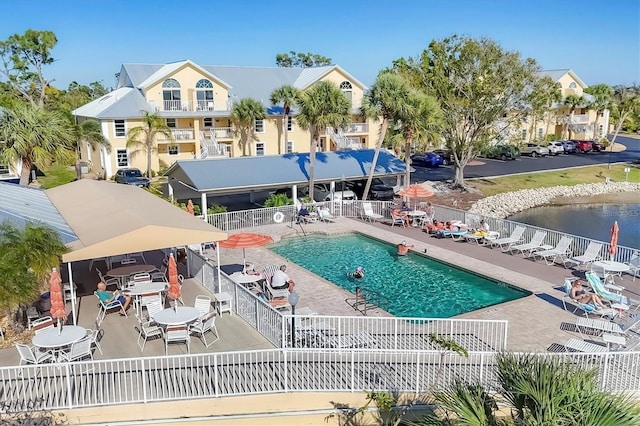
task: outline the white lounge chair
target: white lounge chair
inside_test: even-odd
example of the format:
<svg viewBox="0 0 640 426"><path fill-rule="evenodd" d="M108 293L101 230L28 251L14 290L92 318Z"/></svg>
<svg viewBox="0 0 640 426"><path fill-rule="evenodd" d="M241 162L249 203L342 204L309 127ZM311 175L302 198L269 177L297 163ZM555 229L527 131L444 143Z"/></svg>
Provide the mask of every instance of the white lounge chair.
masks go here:
<svg viewBox="0 0 640 426"><path fill-rule="evenodd" d="M624 322L616 322L599 319L587 318L581 317L576 319L576 328L580 334L584 337L583 332L589 331L588 335L600 335L604 333L622 335L626 335L630 332L637 332L640 325L640 315L629 315L628 319Z"/></svg>
<svg viewBox="0 0 640 426"><path fill-rule="evenodd" d="M564 266L568 268L569 266L573 266L578 267L582 265L587 265L600 259L600 252L604 244L591 241L582 255L577 256L568 258L564 260Z"/></svg>
<svg viewBox="0 0 640 426"><path fill-rule="evenodd" d="M318 217L321 221L328 222L335 222L336 218L325 208L319 208L318 211Z"/></svg>
<svg viewBox="0 0 640 426"><path fill-rule="evenodd" d="M368 202L364 202L362 205L362 218L369 221L370 222L374 222L377 220L383 219L384 217L383 215L375 213L373 210L373 208L372 204Z"/></svg>
<svg viewBox="0 0 640 426"><path fill-rule="evenodd" d="M611 319L615 318L618 312L610 308L606 308L598 307L592 304L585 304L571 298L571 293L572 285L573 281L578 278L569 278L565 280L563 285L564 293L562 301L565 310L569 310L567 307L566 301L568 300L573 303L575 307L572 313L575 313L578 309L582 310L587 318L589 318L589 314L596 314L602 317L607 317Z"/></svg>
<svg viewBox="0 0 640 426"><path fill-rule="evenodd" d="M636 277L640 276L640 256L638 253L634 253L631 257L630 261L626 264L629 266L629 271L626 271L633 276L633 281L635 281Z"/></svg>
<svg viewBox="0 0 640 426"><path fill-rule="evenodd" d="M605 285L597 274L593 272L586 272L585 277L595 293L604 300L607 301L628 306L632 310L637 310L640 305L640 301L634 300L626 296L622 295L623 288L612 285Z"/></svg>
<svg viewBox="0 0 640 426"><path fill-rule="evenodd" d="M533 254L534 260L538 257L543 260L549 265L553 265L558 260L563 261L566 257L570 256L570 247L573 241L573 238L567 236L563 236L558 243L555 248L547 250L535 251Z"/></svg>
<svg viewBox="0 0 640 426"><path fill-rule="evenodd" d="M544 239L546 238L547 232L543 231L536 231L534 235L531 240L527 243L514 245L510 246L510 250L511 254L515 254L518 252L522 253L523 257L528 257L532 255L535 250L540 248L543 244Z"/></svg>
<svg viewBox="0 0 640 426"><path fill-rule="evenodd" d="M503 252L509 251L511 246L520 242L525 231L525 227L521 226L517 226L514 230L509 237L494 239L496 240L491 240L491 247L500 247Z"/></svg>

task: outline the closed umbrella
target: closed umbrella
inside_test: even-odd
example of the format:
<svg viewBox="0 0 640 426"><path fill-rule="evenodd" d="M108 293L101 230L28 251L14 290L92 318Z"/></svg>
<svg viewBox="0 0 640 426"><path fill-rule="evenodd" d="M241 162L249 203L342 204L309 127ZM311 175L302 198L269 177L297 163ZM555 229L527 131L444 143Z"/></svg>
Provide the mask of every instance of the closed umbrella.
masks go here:
<svg viewBox="0 0 640 426"><path fill-rule="evenodd" d="M220 247L234 249L239 248L243 248L243 264L246 265L245 248L259 247L273 242L273 238L268 235L252 233L238 233L230 236L227 240L221 241L218 243Z"/></svg>
<svg viewBox="0 0 640 426"><path fill-rule="evenodd" d="M608 251L610 255L610 260L613 260L614 257L617 252L617 245L618 241L619 227L617 221L615 221L611 229L611 238Z"/></svg>
<svg viewBox="0 0 640 426"><path fill-rule="evenodd" d="M191 199L189 199L188 202L187 206L187 210L189 214L194 215L194 207L193 203Z"/></svg>
<svg viewBox="0 0 640 426"><path fill-rule="evenodd" d="M51 307L50 309L51 317L58 320L59 334L61 331L61 320L65 318L66 314L62 288L62 280L59 273L56 268L53 268L49 281L50 285L50 295Z"/></svg>
<svg viewBox="0 0 640 426"><path fill-rule="evenodd" d="M177 264L175 259L173 253L171 253L168 262L167 270L169 281L169 286L167 294L169 298L175 301L175 308L177 311L177 300L181 298L181 290L179 281L178 277Z"/></svg>

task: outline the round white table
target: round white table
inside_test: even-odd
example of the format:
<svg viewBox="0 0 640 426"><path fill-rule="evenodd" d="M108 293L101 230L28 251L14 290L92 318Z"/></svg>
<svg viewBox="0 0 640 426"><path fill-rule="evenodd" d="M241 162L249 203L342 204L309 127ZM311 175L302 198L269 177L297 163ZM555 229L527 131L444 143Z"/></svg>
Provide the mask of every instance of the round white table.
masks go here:
<svg viewBox="0 0 640 426"><path fill-rule="evenodd" d="M154 321L160 324L171 326L172 325L181 325L189 323L197 319L200 315L199 311L193 307L179 306L177 309L173 307L165 309L155 314L153 318Z"/></svg>
<svg viewBox="0 0 640 426"><path fill-rule="evenodd" d="M41 348L53 349L67 346L83 338L87 334L87 330L83 327L71 325L64 325L61 332L59 334L59 328L56 326L41 331L34 335L32 342L34 346Z"/></svg>
<svg viewBox="0 0 640 426"><path fill-rule="evenodd" d="M597 269L602 269L606 272L620 273L629 271L630 269L629 265L620 262L612 261L597 261L592 263L592 267L599 268Z"/></svg>
<svg viewBox="0 0 640 426"><path fill-rule="evenodd" d="M139 273L148 273L156 269L155 265L141 264L135 264L131 265L123 266L109 270L106 275L119 279L120 283L119 287L122 289L126 283L125 284L125 280L132 275Z"/></svg>
<svg viewBox="0 0 640 426"><path fill-rule="evenodd" d="M420 222L418 219L423 217L426 216L426 212L418 210L413 210L411 211L407 211L407 216L408 216L412 218L412 225L415 227L419 226L419 222Z"/></svg>
<svg viewBox="0 0 640 426"><path fill-rule="evenodd" d="M233 280L233 281L239 284L247 284L256 282L264 278L261 274L244 274L241 272L236 272L228 276Z"/></svg>
<svg viewBox="0 0 640 426"><path fill-rule="evenodd" d="M155 293L164 291L168 285L168 283L162 282L147 282L143 283L138 283L126 289L125 292L133 296L137 296L150 293Z"/></svg>

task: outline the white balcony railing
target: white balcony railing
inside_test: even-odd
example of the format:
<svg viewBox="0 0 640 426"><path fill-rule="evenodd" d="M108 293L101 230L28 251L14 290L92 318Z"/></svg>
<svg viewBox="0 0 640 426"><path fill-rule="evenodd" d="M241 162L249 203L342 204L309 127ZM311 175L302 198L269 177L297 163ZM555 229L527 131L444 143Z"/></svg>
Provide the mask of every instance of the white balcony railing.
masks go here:
<svg viewBox="0 0 640 426"><path fill-rule="evenodd" d="M195 141L195 134L193 129L185 128L187 129L171 129L172 139L167 138L166 135L158 134L157 138L157 142L161 143L165 143L173 141L174 142Z"/></svg>
<svg viewBox="0 0 640 426"><path fill-rule="evenodd" d="M344 131L345 134L368 134L369 130L369 126L368 123L350 123Z"/></svg>
<svg viewBox="0 0 640 426"><path fill-rule="evenodd" d="M589 115L587 114L582 114L578 115L574 115L572 121L573 124L585 124L589 123Z"/></svg>
<svg viewBox="0 0 640 426"><path fill-rule="evenodd" d="M209 130L214 133L215 139L220 140L232 140L233 138L233 129L230 127L217 127Z"/></svg>
<svg viewBox="0 0 640 426"><path fill-rule="evenodd" d="M226 111L229 111L229 102L225 101L219 101L185 100L166 100L162 102L162 106L158 108L158 111L172 111L195 112Z"/></svg>

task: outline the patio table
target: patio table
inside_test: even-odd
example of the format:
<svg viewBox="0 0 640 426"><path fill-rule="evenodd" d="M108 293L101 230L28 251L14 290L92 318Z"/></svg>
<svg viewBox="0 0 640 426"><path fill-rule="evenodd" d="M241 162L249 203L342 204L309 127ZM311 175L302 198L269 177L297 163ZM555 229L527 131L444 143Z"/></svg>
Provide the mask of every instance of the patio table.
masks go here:
<svg viewBox="0 0 640 426"><path fill-rule="evenodd" d="M138 313L138 317L141 318L142 312L142 306L139 300L141 296L145 294L156 293L162 292L166 290L167 283L163 282L144 282L142 283L138 283L126 289L125 292L136 299L135 307Z"/></svg>
<svg viewBox="0 0 640 426"><path fill-rule="evenodd" d="M264 278L261 274L244 274L241 272L236 272L228 276L236 283L243 285L256 283Z"/></svg>
<svg viewBox="0 0 640 426"><path fill-rule="evenodd" d="M71 325L65 325L60 332L57 326L43 330L34 335L32 341L33 345L39 348L50 349L54 351L55 358L58 359L58 354L61 349L81 339L86 336L87 330L83 327Z"/></svg>
<svg viewBox="0 0 640 426"><path fill-rule="evenodd" d="M412 221L412 225L417 228L420 224L420 219L427 215L425 211L417 210L413 210L411 211L406 212L407 216L411 217Z"/></svg>
<svg viewBox="0 0 640 426"><path fill-rule="evenodd" d="M155 265L143 264L133 264L131 265L123 266L112 269L107 272L107 275L119 279L120 283L120 288L123 289L125 280L132 275L139 273L148 273L156 269Z"/></svg>
<svg viewBox="0 0 640 426"><path fill-rule="evenodd" d="M196 320L200 314L198 310L193 307L180 306L176 308L173 307L165 309L155 314L153 318L155 322L161 324L169 326L187 324Z"/></svg>
<svg viewBox="0 0 640 426"><path fill-rule="evenodd" d="M612 261L608 261L597 261L592 263L592 267L604 270L604 272L612 272L618 274L629 271L630 269L629 265L620 262Z"/></svg>

